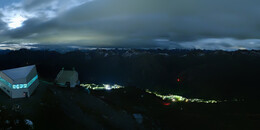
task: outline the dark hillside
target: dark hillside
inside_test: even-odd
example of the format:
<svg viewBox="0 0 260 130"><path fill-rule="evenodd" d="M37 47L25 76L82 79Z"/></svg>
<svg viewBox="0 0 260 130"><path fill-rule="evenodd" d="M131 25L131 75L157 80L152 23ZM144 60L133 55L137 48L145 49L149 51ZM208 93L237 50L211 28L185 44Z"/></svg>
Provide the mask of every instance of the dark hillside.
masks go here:
<svg viewBox="0 0 260 130"><path fill-rule="evenodd" d="M31 64L36 64L40 77L47 80L52 81L61 68L70 69L74 67L79 73L81 82L86 83L115 83L127 86L134 86L140 88L147 88L164 93L173 93L183 95L187 97L209 98L220 99L229 99L240 98L253 100L259 98L258 94L259 90L260 56L260 51L237 51L233 52L217 51L187 50L117 50L102 50L74 51L63 54L53 51L41 51L25 50L24 49L17 51L12 51L8 53L0 53L0 70ZM178 77L181 82L176 82Z"/></svg>

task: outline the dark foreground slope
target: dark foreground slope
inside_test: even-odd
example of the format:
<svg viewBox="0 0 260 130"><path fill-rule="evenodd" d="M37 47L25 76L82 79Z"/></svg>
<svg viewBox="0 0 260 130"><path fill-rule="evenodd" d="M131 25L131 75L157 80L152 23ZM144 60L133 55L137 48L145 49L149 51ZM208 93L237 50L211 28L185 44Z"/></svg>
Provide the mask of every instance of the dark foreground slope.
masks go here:
<svg viewBox="0 0 260 130"><path fill-rule="evenodd" d="M90 95L78 88L72 89L60 88L51 84L41 81L39 86L31 97L27 99L26 98L20 99L9 99L1 90L0 95L0 110L8 111L5 113L0 113L0 125L1 123L0 129L6 129L10 128L13 129L17 128L22 129L20 128L29 129L23 124L23 120L30 119L33 123L33 129L40 129L44 130L49 129L55 130L60 129L100 129L104 128L109 129L139 129L140 126L137 124L130 114L126 112L121 109L114 109L111 105L104 102L98 98L94 96ZM19 120L19 124L14 124L17 120ZM7 119L9 123L7 123Z"/></svg>
<svg viewBox="0 0 260 130"><path fill-rule="evenodd" d="M32 129L23 123L21 122L25 119L30 119L33 123L33 129L40 130L55 130L59 129L68 130L78 129L76 130L93 129L127 129L131 130L140 129L160 129L183 130L195 129L216 130L251 130L260 129L259 120L260 122L260 115L259 111L260 107L256 107L254 103L244 102L227 102L215 104L192 103L178 102L172 103L165 105L166 102L152 94L146 92L140 89L133 87L127 87L122 89L106 91L91 91L90 94L82 88L60 88L45 81L41 81L39 86L30 98L18 99L10 99L0 90L0 129ZM134 116L134 114L139 114L141 118L141 121L137 121Z"/></svg>

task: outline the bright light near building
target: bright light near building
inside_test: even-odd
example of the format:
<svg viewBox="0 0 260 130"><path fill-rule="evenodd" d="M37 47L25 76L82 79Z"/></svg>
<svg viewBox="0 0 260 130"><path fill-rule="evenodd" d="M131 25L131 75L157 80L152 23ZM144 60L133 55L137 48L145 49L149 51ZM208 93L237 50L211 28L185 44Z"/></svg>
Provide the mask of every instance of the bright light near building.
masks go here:
<svg viewBox="0 0 260 130"><path fill-rule="evenodd" d="M111 85L104 85L106 90L110 90L113 89L109 86Z"/></svg>
<svg viewBox="0 0 260 130"><path fill-rule="evenodd" d="M9 28L12 29L14 29L22 26L24 21L27 20L26 18L21 16L22 15L16 15L16 16L9 18L8 23L7 23Z"/></svg>
<svg viewBox="0 0 260 130"><path fill-rule="evenodd" d="M80 86L91 90L105 90L120 89L125 87L116 84L112 85L106 84L99 85L93 84L80 84Z"/></svg>

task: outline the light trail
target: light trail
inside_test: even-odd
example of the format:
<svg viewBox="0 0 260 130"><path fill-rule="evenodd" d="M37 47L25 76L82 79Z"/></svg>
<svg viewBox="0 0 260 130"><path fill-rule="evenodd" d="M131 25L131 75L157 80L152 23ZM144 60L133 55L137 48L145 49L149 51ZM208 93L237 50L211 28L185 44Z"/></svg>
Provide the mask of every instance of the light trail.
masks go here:
<svg viewBox="0 0 260 130"><path fill-rule="evenodd" d="M177 95L162 95L155 92L152 92L147 89L146 92L151 94L155 94L158 98L159 97L164 100L171 100L173 102L188 102L203 103L212 103L212 104L221 102L222 101L212 100L208 100L193 98L195 99L188 99L188 98Z"/></svg>
<svg viewBox="0 0 260 130"><path fill-rule="evenodd" d="M164 100L169 100L173 102L184 102L189 103L187 102L195 103L199 103L214 104L222 102L227 102L227 100L219 101L221 100L209 100L194 98L188 98L178 95L168 94L170 95L163 95L156 92L153 92L147 89L144 91L150 94L153 94L160 98ZM108 90L121 89L125 87L115 84L116 85L104 84L99 85L93 84L80 84L80 86L86 89L91 90ZM236 101L243 101L245 100L240 100L236 99L232 101L238 102Z"/></svg>

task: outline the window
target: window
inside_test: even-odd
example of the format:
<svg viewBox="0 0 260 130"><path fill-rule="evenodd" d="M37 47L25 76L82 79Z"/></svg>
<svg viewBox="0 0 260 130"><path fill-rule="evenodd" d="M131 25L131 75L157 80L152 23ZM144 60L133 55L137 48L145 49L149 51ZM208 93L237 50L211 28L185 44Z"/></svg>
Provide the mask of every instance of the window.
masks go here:
<svg viewBox="0 0 260 130"><path fill-rule="evenodd" d="M29 87L38 79L38 75L36 75L33 79L28 82L28 84L19 84L13 85L13 87L11 88L16 89L28 88Z"/></svg>
<svg viewBox="0 0 260 130"><path fill-rule="evenodd" d="M4 79L0 77L0 82L7 86L11 87L9 88L18 89L27 88L31 86L38 78L38 75L35 76L35 77L28 82L28 84L17 84L13 85Z"/></svg>

